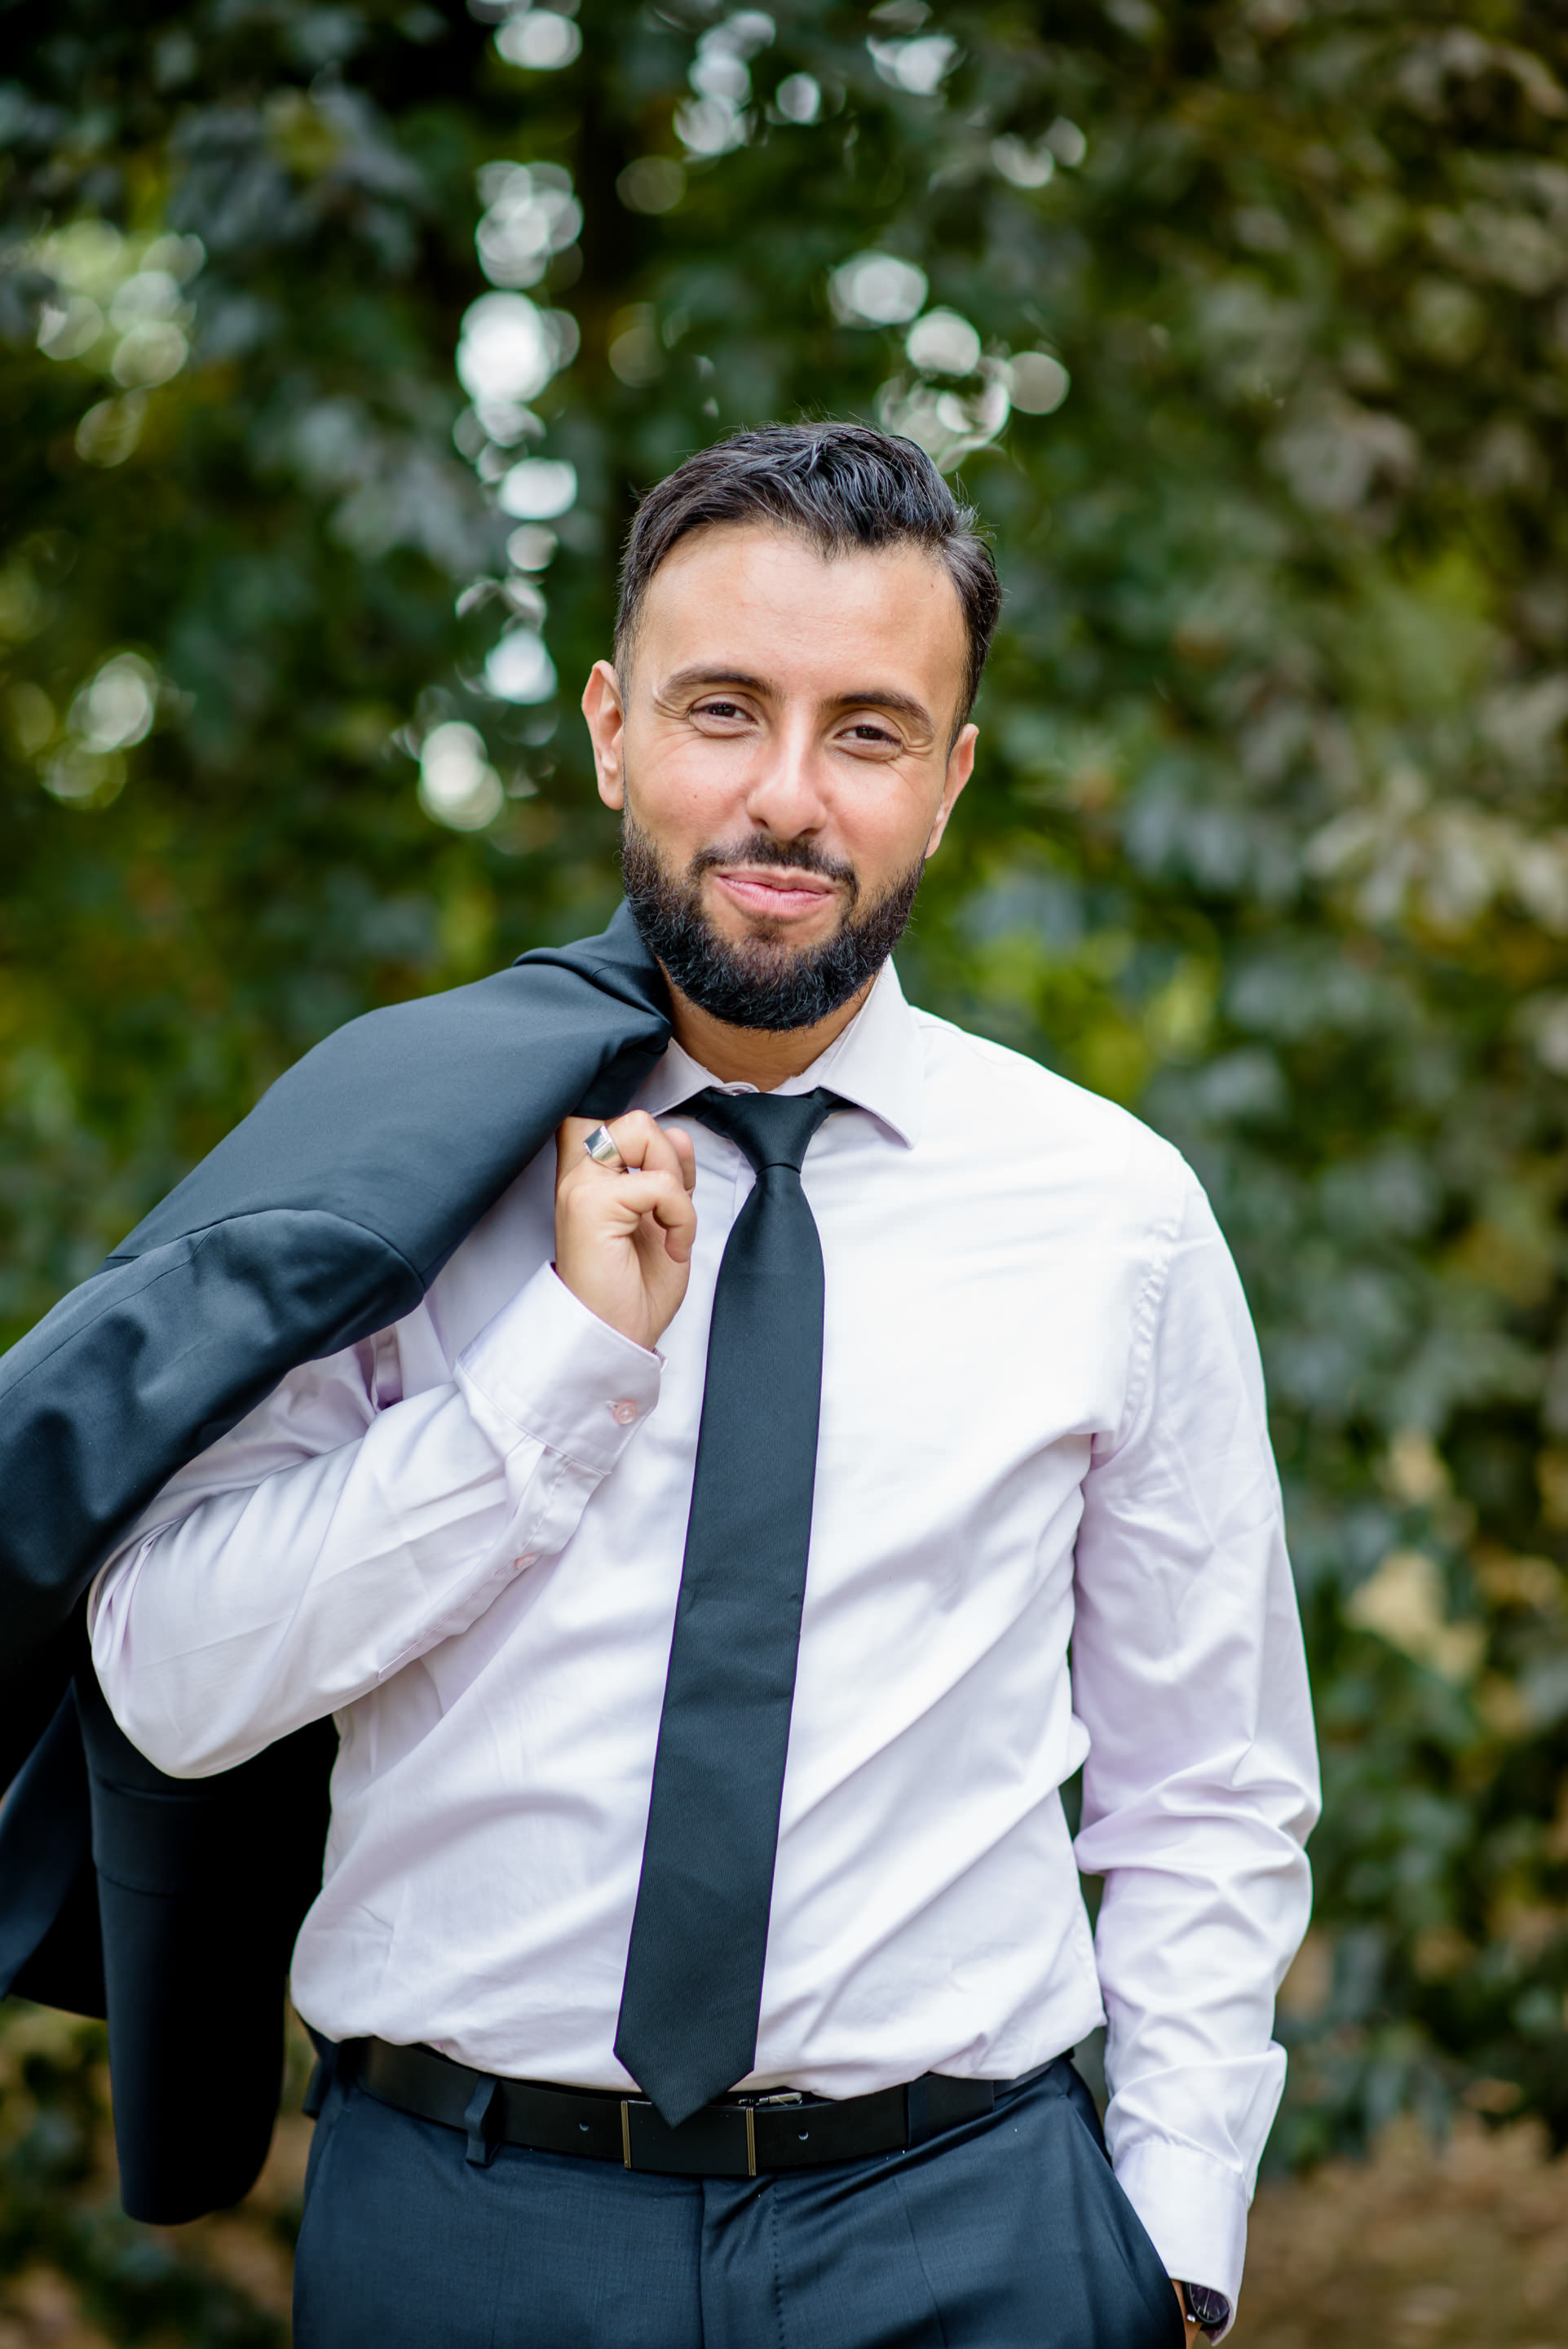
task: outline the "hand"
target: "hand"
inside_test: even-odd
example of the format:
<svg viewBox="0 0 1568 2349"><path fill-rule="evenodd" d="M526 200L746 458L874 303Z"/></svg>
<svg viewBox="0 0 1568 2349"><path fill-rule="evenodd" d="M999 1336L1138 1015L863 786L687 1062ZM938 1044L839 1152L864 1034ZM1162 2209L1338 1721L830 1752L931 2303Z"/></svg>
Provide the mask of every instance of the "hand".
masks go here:
<svg viewBox="0 0 1568 2349"><path fill-rule="evenodd" d="M1173 2291L1176 2295L1185 2331L1191 2342L1207 2339L1199 2333L1189 2314L1184 2284L1171 2278Z"/></svg>
<svg viewBox="0 0 1568 2349"><path fill-rule="evenodd" d="M647 1112L633 1112L610 1123L608 1129L624 1163L624 1171L601 1166L583 1147L597 1121L568 1118L557 1131L558 1168L555 1199L556 1272L566 1287L601 1320L645 1349L652 1350L685 1297L696 1226L692 1196L696 1173L694 1144L683 1128L664 1129Z"/></svg>

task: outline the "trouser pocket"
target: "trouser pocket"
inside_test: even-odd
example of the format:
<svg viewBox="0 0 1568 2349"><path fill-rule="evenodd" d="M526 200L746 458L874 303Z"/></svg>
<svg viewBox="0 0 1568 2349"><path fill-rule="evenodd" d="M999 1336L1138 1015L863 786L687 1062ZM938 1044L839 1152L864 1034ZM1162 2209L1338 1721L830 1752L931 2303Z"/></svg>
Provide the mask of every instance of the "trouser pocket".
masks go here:
<svg viewBox="0 0 1568 2349"><path fill-rule="evenodd" d="M1131 2202L1114 2174L1087 2089L1064 2100L1071 2121L1069 2156L1084 2178L1088 2209L1096 2213L1096 2251L1104 2289L1113 2293L1119 2271L1126 2287L1125 2330L1115 2335L1119 2349L1174 2349L1187 2341L1186 2326L1162 2261Z"/></svg>

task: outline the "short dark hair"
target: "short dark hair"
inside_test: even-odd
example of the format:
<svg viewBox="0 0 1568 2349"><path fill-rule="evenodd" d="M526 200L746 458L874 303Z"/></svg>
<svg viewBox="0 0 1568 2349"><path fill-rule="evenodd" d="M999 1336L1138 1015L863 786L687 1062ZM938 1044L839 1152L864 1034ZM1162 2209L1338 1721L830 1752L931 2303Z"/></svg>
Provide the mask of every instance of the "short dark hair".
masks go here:
<svg viewBox="0 0 1568 2349"><path fill-rule="evenodd" d="M850 423L812 422L742 430L691 456L643 497L629 531L622 568L615 641L618 660L629 647L650 581L679 540L696 529L719 524L767 521L802 535L826 557L907 543L920 546L944 564L957 592L966 630L968 652L960 723L973 709L1001 604L999 577L975 510L958 502L928 455L912 440Z"/></svg>

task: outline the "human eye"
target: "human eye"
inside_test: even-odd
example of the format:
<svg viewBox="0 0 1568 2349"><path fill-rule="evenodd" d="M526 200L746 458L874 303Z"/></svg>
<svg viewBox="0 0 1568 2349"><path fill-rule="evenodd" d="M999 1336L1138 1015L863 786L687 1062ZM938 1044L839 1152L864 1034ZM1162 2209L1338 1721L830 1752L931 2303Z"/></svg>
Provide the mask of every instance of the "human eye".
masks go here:
<svg viewBox="0 0 1568 2349"><path fill-rule="evenodd" d="M743 705L727 697L713 697L709 696L695 705L693 714L701 717L716 719L723 722L745 721L750 714Z"/></svg>
<svg viewBox="0 0 1568 2349"><path fill-rule="evenodd" d="M868 749L880 751L895 750L902 748L901 739L893 730L884 722L872 718L861 718L851 721L842 731L841 738L852 747Z"/></svg>

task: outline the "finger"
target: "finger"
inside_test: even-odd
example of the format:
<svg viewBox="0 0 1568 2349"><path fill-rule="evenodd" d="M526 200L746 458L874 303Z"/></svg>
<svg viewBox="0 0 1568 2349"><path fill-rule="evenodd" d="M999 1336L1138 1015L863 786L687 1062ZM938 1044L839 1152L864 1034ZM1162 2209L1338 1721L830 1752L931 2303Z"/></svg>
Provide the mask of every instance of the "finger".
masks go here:
<svg viewBox="0 0 1568 2349"><path fill-rule="evenodd" d="M665 1172L655 1174L645 1172L632 1178L623 1178L622 1201L629 1205L634 1197L644 1215L649 1216L663 1232L665 1251L673 1262L688 1262L695 1244L696 1219L692 1197L676 1174ZM647 1185L646 1193L634 1190L633 1185Z"/></svg>
<svg viewBox="0 0 1568 2349"><path fill-rule="evenodd" d="M696 1228L696 1212L688 1193L683 1188L676 1205L677 1212L659 1218L664 1233L665 1253L674 1263L685 1264L690 1260L695 1246Z"/></svg>
<svg viewBox="0 0 1568 2349"><path fill-rule="evenodd" d="M655 1167L674 1173L679 1171L680 1158L660 1126L646 1112L633 1112L608 1122L575 1117L563 1120L557 1132L558 1175L562 1178L585 1164L596 1167L600 1174L617 1174L621 1169L596 1158L585 1147L591 1139L601 1133L608 1134L624 1167Z"/></svg>
<svg viewBox="0 0 1568 2349"><path fill-rule="evenodd" d="M675 1173L679 1171L679 1156L665 1129L648 1112L637 1111L608 1122L606 1129L628 1167L655 1169Z"/></svg>
<svg viewBox="0 0 1568 2349"><path fill-rule="evenodd" d="M690 1194L676 1175L663 1178L667 1185L650 1210L669 1239L685 1243L680 1260L689 1255L696 1226L696 1211Z"/></svg>
<svg viewBox="0 0 1568 2349"><path fill-rule="evenodd" d="M646 1112L629 1112L603 1126L627 1168L676 1173L688 1192L696 1187L696 1153L692 1136L681 1126L664 1127ZM603 1166L586 1151L585 1143L602 1128L598 1123L584 1119L565 1120L558 1133L558 1181L584 1163L596 1167L599 1174L617 1174L620 1169Z"/></svg>
<svg viewBox="0 0 1568 2349"><path fill-rule="evenodd" d="M675 1153L687 1191L694 1190L696 1178L696 1155L693 1137L683 1126L666 1126L662 1129L663 1135Z"/></svg>
<svg viewBox="0 0 1568 2349"><path fill-rule="evenodd" d="M633 1230L645 1216L652 1216L665 1230L696 1232L696 1208L676 1171L665 1169L635 1169L621 1174L601 1169L595 1181L562 1194L562 1203L579 1226L597 1222L608 1213L612 1226L620 1226L623 1234Z"/></svg>

